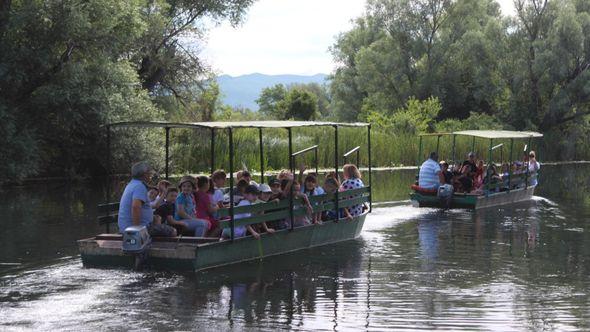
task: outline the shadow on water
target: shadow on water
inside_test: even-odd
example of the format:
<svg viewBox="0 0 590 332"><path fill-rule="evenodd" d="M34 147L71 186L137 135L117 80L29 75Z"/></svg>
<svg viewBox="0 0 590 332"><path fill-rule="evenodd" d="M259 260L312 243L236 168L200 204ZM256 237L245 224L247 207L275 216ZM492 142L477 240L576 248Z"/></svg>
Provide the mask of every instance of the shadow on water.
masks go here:
<svg viewBox="0 0 590 332"><path fill-rule="evenodd" d="M12 233L0 235L2 262L21 262L21 267L5 267L0 277L0 327L50 330L83 328L90 329L175 329L179 330L244 328L270 330L280 328L326 330L366 329L371 330L394 329L492 330L590 329L590 240L586 221L590 207L588 185L590 165L558 165L544 168L544 182L531 202L473 212L464 210L445 211L413 208L405 203L393 202L407 199L407 184L413 180L414 171L386 172L375 174L375 196L390 203L378 205L368 217L360 239L197 273L183 274L162 272L84 269L75 254L75 240L98 232L92 214L98 198L83 188L48 187L38 191L18 191L0 196L0 203L14 215L7 227ZM30 210L30 203L43 208ZM18 229L25 229L33 234L24 234Z"/></svg>

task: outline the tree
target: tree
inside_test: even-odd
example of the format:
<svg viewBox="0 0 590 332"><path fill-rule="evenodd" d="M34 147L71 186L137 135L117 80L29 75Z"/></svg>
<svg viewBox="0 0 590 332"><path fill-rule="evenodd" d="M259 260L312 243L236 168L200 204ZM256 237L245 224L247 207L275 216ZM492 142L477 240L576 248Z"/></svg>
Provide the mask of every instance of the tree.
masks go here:
<svg viewBox="0 0 590 332"><path fill-rule="evenodd" d="M282 84L277 84L271 87L263 89L259 98L255 101L259 106L259 112L271 118L277 119L281 119L285 118L285 111L284 107L283 102L286 98L287 94L287 88Z"/></svg>
<svg viewBox="0 0 590 332"><path fill-rule="evenodd" d="M308 121L316 119L318 108L317 106L318 102L317 97L313 94L302 89L295 88L289 91L284 101L285 119L290 119Z"/></svg>

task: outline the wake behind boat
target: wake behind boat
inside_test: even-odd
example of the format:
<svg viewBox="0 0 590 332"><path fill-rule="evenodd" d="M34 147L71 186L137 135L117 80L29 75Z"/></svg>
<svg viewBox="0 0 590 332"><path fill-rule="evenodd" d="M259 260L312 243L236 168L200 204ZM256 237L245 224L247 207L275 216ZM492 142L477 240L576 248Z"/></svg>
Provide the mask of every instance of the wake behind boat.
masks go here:
<svg viewBox="0 0 590 332"><path fill-rule="evenodd" d="M531 149L532 139L544 136L537 132L471 130L448 133L437 133L420 135L418 160L422 159L423 138L436 137L436 150L430 153L429 157L422 165L422 181L418 175L418 180L411 188L410 198L414 206L419 207L455 208L478 209L525 201L531 199L537 184L539 165L536 159L536 153ZM456 162L457 142L457 136L471 137L471 151L464 162L460 163ZM451 165L444 161L438 162L441 137L452 137L452 146L450 155ZM475 156L476 138L488 140L487 165L484 166L484 157L477 162ZM512 160L516 146L519 142L524 145L523 150L523 160ZM509 144L508 163L505 159L504 150L505 144ZM497 171L497 166L501 166L501 172ZM437 168L440 172L440 180L437 174ZM494 161L500 161L499 165Z"/></svg>

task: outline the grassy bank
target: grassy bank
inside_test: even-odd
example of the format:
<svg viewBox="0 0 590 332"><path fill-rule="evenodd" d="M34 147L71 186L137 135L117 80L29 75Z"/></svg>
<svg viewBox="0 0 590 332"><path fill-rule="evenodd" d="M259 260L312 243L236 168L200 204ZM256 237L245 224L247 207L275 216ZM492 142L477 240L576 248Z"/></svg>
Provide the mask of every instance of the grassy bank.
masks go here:
<svg viewBox="0 0 590 332"><path fill-rule="evenodd" d="M383 167L415 165L425 159L430 151L437 150L437 137L428 137L423 140L422 154L418 158L419 140L413 135L372 131L372 166ZM210 131L174 130L171 135L170 162L170 171L174 174L208 172L210 163ZM318 163L320 168L333 168L334 162L333 150L335 142L333 128L294 128L293 133L293 152L318 144ZM236 129L234 133L235 159L234 163L236 170L244 166L253 171L260 171L259 138L257 129ZM264 165L265 170L275 170L289 167L287 129L265 129L263 133ZM340 128L338 144L340 166L343 162L342 154L357 146L361 146L359 166L367 166L368 162L366 129L358 128ZM471 138L458 136L456 140L455 159L462 160L469 151L474 150L481 159L488 160L490 144L489 140L477 139L474 146ZM215 137L215 168L229 169L228 155L229 151L228 137L226 131L218 131ZM494 140L493 145L504 144L493 152L493 161L509 160L510 140ZM452 136L441 137L438 147L441 159L452 160ZM513 150L513 159L520 159L524 146L528 142L515 140ZM314 165L313 152L296 158L296 167L302 162L310 167ZM546 161L543 141L533 142L532 148L538 151L541 159ZM153 162L163 172L163 153L158 153ZM164 147L163 136L161 141L155 140L154 144ZM356 163L356 155L352 155L348 161ZM124 173L126 166L117 167L119 172Z"/></svg>

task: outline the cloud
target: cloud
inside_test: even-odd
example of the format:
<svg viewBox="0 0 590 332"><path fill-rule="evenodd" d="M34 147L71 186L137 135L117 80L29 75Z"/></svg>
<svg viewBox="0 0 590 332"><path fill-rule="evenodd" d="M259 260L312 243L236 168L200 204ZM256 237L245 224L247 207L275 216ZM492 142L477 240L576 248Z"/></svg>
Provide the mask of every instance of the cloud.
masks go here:
<svg viewBox="0 0 590 332"><path fill-rule="evenodd" d="M225 23L211 29L201 55L219 74L239 75L257 72L267 74L292 74L309 75L319 73L330 73L334 67L331 55L327 49L334 44L337 35L351 29L353 19L364 14L366 0L259 0L250 8L243 24L235 28ZM499 0L504 14L514 12L512 0Z"/></svg>

